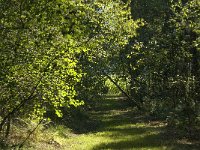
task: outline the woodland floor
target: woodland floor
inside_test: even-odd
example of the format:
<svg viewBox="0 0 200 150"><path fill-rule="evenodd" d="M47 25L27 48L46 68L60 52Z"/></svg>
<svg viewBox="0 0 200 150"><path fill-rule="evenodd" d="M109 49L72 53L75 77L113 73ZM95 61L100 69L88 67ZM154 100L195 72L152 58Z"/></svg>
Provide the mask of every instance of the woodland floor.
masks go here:
<svg viewBox="0 0 200 150"><path fill-rule="evenodd" d="M99 101L94 110L89 110L89 116L86 122L88 123L83 123L81 118L76 125L80 127L73 130L60 126L56 128L52 128L44 131L42 136L30 147L25 147L22 149L63 150L128 150L192 150L200 150L199 140L191 141L187 138L182 136L181 134L177 134L177 132L167 128L165 122L156 120L145 116L145 114L134 111L127 103L124 99L112 97L101 101Z"/></svg>

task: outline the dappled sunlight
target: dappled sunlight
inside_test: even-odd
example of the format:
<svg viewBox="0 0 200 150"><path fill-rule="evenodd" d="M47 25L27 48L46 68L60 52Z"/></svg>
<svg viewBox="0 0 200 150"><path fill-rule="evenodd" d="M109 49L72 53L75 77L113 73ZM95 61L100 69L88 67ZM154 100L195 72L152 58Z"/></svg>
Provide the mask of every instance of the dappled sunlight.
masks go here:
<svg viewBox="0 0 200 150"><path fill-rule="evenodd" d="M0 108L0 150L12 149L37 150L88 150L117 149L124 150L128 149L151 150L200 150L200 42L200 0L25 0L0 0Z"/></svg>
<svg viewBox="0 0 200 150"><path fill-rule="evenodd" d="M157 120L152 120L146 115L133 108L127 106L127 104L120 100L114 99L108 99L100 101L99 100L98 109L94 109L89 111L86 118L84 115L79 117L76 121L69 126L75 126L72 128L67 127L67 122L61 125L58 124L43 130L43 133L37 137L36 145L28 149L46 149L53 150L57 149L62 150L124 150L190 150L198 150L198 143L193 143L185 139L178 139L170 132L168 132L166 127L167 125L165 121ZM80 118L84 118L85 122ZM108 107L105 109L102 107ZM105 104L108 103L109 105Z"/></svg>
<svg viewBox="0 0 200 150"><path fill-rule="evenodd" d="M108 131L104 132L105 133L100 135L103 136L111 142L106 141L94 146L93 148L94 150L107 149L121 149L140 148L149 147L147 148L157 147L162 148L159 146L163 146L164 144L162 140L162 138L160 134L161 132L161 127L145 127L145 124L137 124L133 125L129 124L124 124L126 125L113 126L113 128L109 128Z"/></svg>
<svg viewBox="0 0 200 150"><path fill-rule="evenodd" d="M84 150L99 150L108 149L112 150L116 149L127 150L125 149L158 150L173 150L180 149L180 146L183 150L187 150L183 148L188 148L188 146L183 144L177 143L175 139L171 139L171 137L165 134L166 123L162 121L152 121L148 119L145 115L137 111L130 107L127 107L126 103L123 103L123 106L121 100L113 99L107 99L102 101L98 106L97 110L91 110L89 114L90 114L90 118L94 121L99 123L98 127L95 132L90 132L76 136L66 139L64 146L63 144L64 149L68 149L77 150L81 149ZM198 146L190 145L189 147L193 146L194 149Z"/></svg>

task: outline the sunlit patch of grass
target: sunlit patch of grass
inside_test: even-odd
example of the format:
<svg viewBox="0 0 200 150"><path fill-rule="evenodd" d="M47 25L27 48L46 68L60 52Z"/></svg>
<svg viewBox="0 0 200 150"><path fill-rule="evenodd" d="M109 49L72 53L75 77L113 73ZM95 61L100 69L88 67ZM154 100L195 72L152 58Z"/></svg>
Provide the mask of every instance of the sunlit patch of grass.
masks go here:
<svg viewBox="0 0 200 150"><path fill-rule="evenodd" d="M58 126L49 128L41 133L38 138L37 142L32 143L32 147L29 145L28 147L24 147L24 149L28 149L33 150L31 149L44 150L52 150L56 149L63 150L99 150L108 149L112 150L119 149L124 150L128 149L132 150L179 150L196 149L196 147L191 147L191 145L183 145L175 143L175 141L166 138L163 133L163 130L165 126L162 122L154 124L150 123L127 123L116 125L113 120L109 120L114 123L109 125L109 127L104 126L99 131L95 132L91 132L84 134L77 134L73 133L70 129L63 126ZM120 119L123 121L123 118ZM101 122L104 123L106 122Z"/></svg>
<svg viewBox="0 0 200 150"><path fill-rule="evenodd" d="M89 116L93 122L92 124L88 124L80 123L82 129L87 128L87 132L80 133L78 134L64 125L55 125L50 127L46 129L40 128L34 133L24 146L24 150L196 150L200 149L198 145L194 145L194 144L187 141L180 141L176 142L176 139L169 136L165 134L165 129L166 125L165 122L159 121L149 121L145 120L145 115L137 112L126 104L120 105L120 101L116 99L110 99L104 101L98 105L98 109L89 112ZM98 124L95 128L90 125L95 125Z"/></svg>
<svg viewBox="0 0 200 150"><path fill-rule="evenodd" d="M160 121L150 121L148 122L142 121L143 116L139 114L134 115L129 107L121 106L115 103L118 101L116 100L105 101L109 103L109 106L102 103L102 107L106 106L108 108L99 108L97 112L92 112L92 117L96 117L97 121L99 118L101 121L101 125L96 133L91 133L79 135L75 138L66 140L68 147L65 147L65 149L79 150L97 150L108 149L112 150L116 149L127 150L125 149L142 150L171 150L192 148L196 149L196 146L192 147L188 147L187 145L180 145L176 143L176 141L165 136L164 131L166 124ZM113 102L113 105L110 104ZM110 111L109 109L110 106Z"/></svg>
<svg viewBox="0 0 200 150"><path fill-rule="evenodd" d="M119 126L115 128L106 131L86 134L75 137L76 138L66 140L69 148L77 150L80 149L90 150L111 149L124 149L128 148L129 149L134 148L134 146L138 147L139 148L152 148L152 144L156 144L158 145L153 145L159 149L163 148L162 143L158 144L157 144L158 142L157 135L160 133L159 130L152 129L148 129L141 127L132 128L128 125L126 126ZM149 137L148 138L148 139L145 138ZM154 141L154 143L151 142Z"/></svg>

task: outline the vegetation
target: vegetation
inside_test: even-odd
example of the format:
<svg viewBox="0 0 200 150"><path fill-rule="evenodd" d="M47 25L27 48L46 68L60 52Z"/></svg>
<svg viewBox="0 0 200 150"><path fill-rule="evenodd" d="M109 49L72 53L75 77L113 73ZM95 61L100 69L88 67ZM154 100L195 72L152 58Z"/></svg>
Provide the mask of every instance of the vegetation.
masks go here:
<svg viewBox="0 0 200 150"><path fill-rule="evenodd" d="M199 0L105 0L13 0L0 0L0 102L0 142L3 148L9 147L30 148L45 149L30 142L29 138L36 143L46 136L54 138L43 140L47 147L51 143L61 149L68 148L81 149L129 149L133 148L144 149L184 149L192 148L174 142L179 138L185 137L195 141L200 138L200 49L199 45L200 41L200 4ZM175 141L169 140L167 133L173 134L176 129L179 135ZM88 143L89 139L96 139L95 143ZM90 133L82 136L73 133L81 133ZM73 136L77 136L72 139L63 133ZM118 99L112 98L112 94L117 95ZM49 149L56 149L50 145ZM79 144L85 142L89 145ZM196 144L193 149L198 149Z"/></svg>
<svg viewBox="0 0 200 150"><path fill-rule="evenodd" d="M135 35L134 31L137 27L137 23L130 19L130 14L126 5L119 2L115 2L109 1L105 2L97 1L95 3L79 1L6 1L1 1L2 12L1 31L1 91L1 113L2 121L0 125L0 131L9 119L18 116L42 118L44 113L48 110L53 110L60 118L62 115L60 107L78 106L84 103L80 100L76 99L80 97L77 92L82 92L81 89L90 86L95 87L96 82L98 83L97 79L90 78L86 81L84 81L87 76L91 76L91 72L92 64L96 62L101 53L96 54L99 51L108 51L108 46L104 47L109 44L104 41L116 41L108 45L111 47L118 47L127 43L128 38ZM90 82L89 85L84 82ZM84 65L88 62L87 67ZM112 14L112 18L108 19ZM121 28L117 33L117 29Z"/></svg>
<svg viewBox="0 0 200 150"><path fill-rule="evenodd" d="M165 149L174 150L186 150L190 149L195 150L199 148L199 140L191 140L184 136L184 133L179 130L174 130L171 128L166 128L166 121L156 121L152 118L142 112L138 112L137 109L133 110L130 106L128 102L118 98L119 97L109 97L109 98L97 100L97 104L98 104L94 110L89 111L87 115L89 118L79 116L79 128L68 128L68 123L65 124L60 122L57 124L48 128L41 126L32 134L22 149L27 150L25 149L32 150L36 149L40 150L44 149L55 150L53 149L69 150L73 149L76 150L83 149L85 150L90 149L94 150L109 149L136 149L141 150L145 149L158 150L167 150ZM20 131L15 132L15 134L11 134L9 138L12 143L11 145L19 141L19 138L24 139L25 137L25 133L22 128ZM29 128L32 128L36 125L32 124L29 124ZM122 100L124 103L120 104Z"/></svg>

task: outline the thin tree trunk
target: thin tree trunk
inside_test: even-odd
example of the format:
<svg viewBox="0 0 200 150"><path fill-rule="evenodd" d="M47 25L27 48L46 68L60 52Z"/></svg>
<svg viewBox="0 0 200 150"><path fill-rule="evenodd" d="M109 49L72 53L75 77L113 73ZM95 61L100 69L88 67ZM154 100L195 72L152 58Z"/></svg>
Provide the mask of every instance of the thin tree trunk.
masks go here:
<svg viewBox="0 0 200 150"><path fill-rule="evenodd" d="M122 92L122 94L124 94L128 99L129 100L140 110L141 110L141 106L134 100L130 97L132 96L130 96L117 84L118 83L114 81L110 76L105 73L104 73L107 78Z"/></svg>

